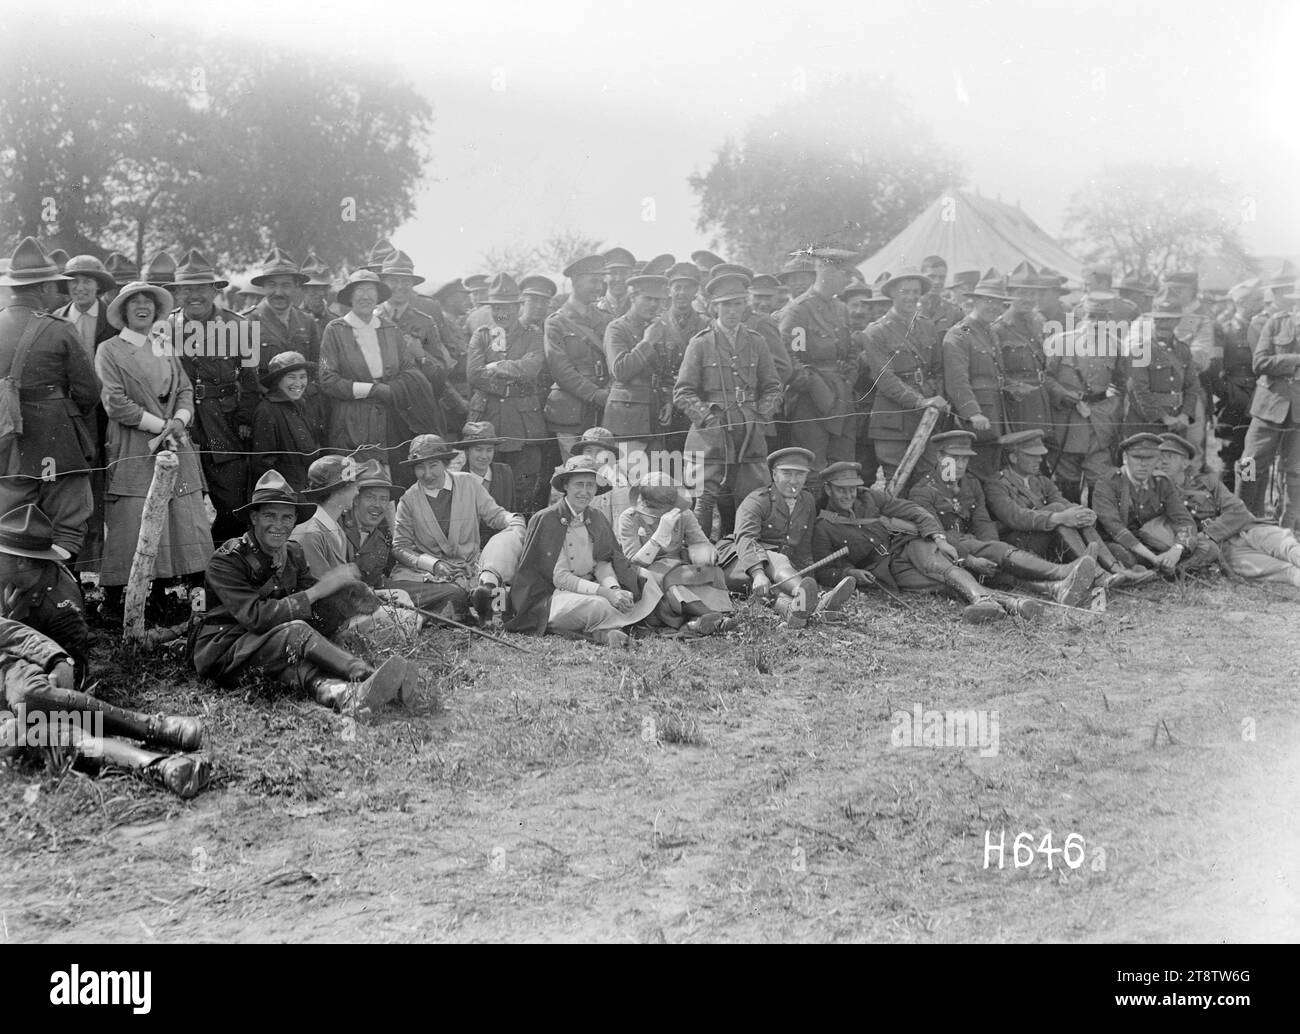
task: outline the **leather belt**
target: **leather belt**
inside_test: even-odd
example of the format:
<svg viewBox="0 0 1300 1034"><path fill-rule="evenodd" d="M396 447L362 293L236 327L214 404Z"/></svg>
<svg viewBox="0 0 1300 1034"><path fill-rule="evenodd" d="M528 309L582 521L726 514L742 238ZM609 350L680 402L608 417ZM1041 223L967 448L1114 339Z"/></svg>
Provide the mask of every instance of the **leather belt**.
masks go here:
<svg viewBox="0 0 1300 1034"><path fill-rule="evenodd" d="M61 387L51 385L42 387L30 388L20 388L19 393L20 401L36 402L40 401L66 399L68 397L66 391Z"/></svg>
<svg viewBox="0 0 1300 1034"><path fill-rule="evenodd" d="M1095 393L1087 393L1083 395L1082 401L1089 404L1101 401L1108 397L1106 391L1103 391Z"/></svg>
<svg viewBox="0 0 1300 1034"><path fill-rule="evenodd" d="M195 401L211 398L226 398L236 394L239 389L239 384L231 384L210 386L201 382L196 382L193 388Z"/></svg>

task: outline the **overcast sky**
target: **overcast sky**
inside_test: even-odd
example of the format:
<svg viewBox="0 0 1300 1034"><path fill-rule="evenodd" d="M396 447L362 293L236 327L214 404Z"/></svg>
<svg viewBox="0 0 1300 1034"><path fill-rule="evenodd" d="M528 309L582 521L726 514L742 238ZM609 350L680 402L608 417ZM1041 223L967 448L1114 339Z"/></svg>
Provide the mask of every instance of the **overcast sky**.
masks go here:
<svg viewBox="0 0 1300 1034"><path fill-rule="evenodd" d="M970 188L1020 205L1051 234L1059 233L1066 200L1093 173L1113 162L1191 163L1216 170L1251 200L1258 219L1242 227L1248 246L1265 255L1300 253L1300 119L1297 115L1300 12L1299 0L1240 0L1236 3L943 0L891 5L829 2L795 5L670 0L642 6L548 0L525 3L354 3L227 0L212 6L137 1L123 6L123 19L186 24L193 31L257 36L261 41L385 63L433 101L433 158L415 217L393 237L432 280L477 270L481 253L495 246L525 246L554 231L578 230L647 257L662 251L684 256L705 243L686 176L707 169L717 145L796 90L845 73L892 76L920 119L961 158ZM60 9L112 10L113 3L73 1Z"/></svg>

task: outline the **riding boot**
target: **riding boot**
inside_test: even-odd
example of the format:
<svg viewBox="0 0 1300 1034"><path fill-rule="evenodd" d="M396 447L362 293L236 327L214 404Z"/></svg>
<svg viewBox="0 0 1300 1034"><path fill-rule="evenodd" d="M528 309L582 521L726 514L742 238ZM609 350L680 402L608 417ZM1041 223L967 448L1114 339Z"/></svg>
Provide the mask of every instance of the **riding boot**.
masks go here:
<svg viewBox="0 0 1300 1034"><path fill-rule="evenodd" d="M405 660L397 655L389 658L379 668L363 681L347 681L320 674L311 677L308 682L309 691L316 701L341 713L352 714L368 709L372 711L402 696L406 681L407 667Z"/></svg>
<svg viewBox="0 0 1300 1034"><path fill-rule="evenodd" d="M811 577L805 577L792 595L778 595L774 603L774 611L781 617L788 628L799 629L806 626L810 609L814 606L818 598L816 583Z"/></svg>
<svg viewBox="0 0 1300 1034"><path fill-rule="evenodd" d="M320 634L311 634L301 645L301 656L303 660L330 676L348 681L355 681L365 678L371 669L361 659L334 644Z"/></svg>
<svg viewBox="0 0 1300 1034"><path fill-rule="evenodd" d="M737 502L734 494L730 494L718 499L716 504L720 520L719 531L719 537L730 536L734 530L735 518L737 510ZM710 530L705 530L707 536Z"/></svg>
<svg viewBox="0 0 1300 1034"><path fill-rule="evenodd" d="M713 494L708 492L702 492L696 501L694 511L697 520L706 537L712 538L712 528L716 504L716 500Z"/></svg>
<svg viewBox="0 0 1300 1034"><path fill-rule="evenodd" d="M204 729L200 719L184 716L150 715L114 706L82 692L63 689L52 685L45 688L30 690L23 695L23 701L29 708L38 709L47 713L55 711L76 711L93 712L102 714L104 731L108 736L119 735L153 744L183 751L195 751L201 749Z"/></svg>
<svg viewBox="0 0 1300 1034"><path fill-rule="evenodd" d="M52 734L61 746L74 748L80 756L145 775L182 798L191 798L208 785L211 772L210 761L201 753L163 755L148 751L112 737L98 737L85 733L79 726L61 720L51 726Z"/></svg>
<svg viewBox="0 0 1300 1034"><path fill-rule="evenodd" d="M952 565L943 572L943 582L956 592L959 597L968 603L962 614L963 621L974 624L984 623L1001 619L1004 615L1004 610L997 602L994 594L987 590L965 569Z"/></svg>

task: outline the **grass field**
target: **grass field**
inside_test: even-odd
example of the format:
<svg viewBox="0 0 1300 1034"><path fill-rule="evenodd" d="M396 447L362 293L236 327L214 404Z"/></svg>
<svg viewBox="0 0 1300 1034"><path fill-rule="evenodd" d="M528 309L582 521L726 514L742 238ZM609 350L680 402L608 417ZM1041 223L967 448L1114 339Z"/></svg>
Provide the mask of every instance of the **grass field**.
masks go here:
<svg viewBox="0 0 1300 1034"><path fill-rule="evenodd" d="M127 776L48 773L30 763L0 767L0 941L331 941L1084 941L1293 940L1300 936L1295 863L1300 847L1293 807L1300 791L1298 602L1275 588L1194 584L1143 588L1140 599L1116 596L1106 614L1055 612L1039 624L961 625L956 604L924 598L898 604L858 597L847 622L791 632L746 603L743 631L701 642L641 639L626 653L560 639L515 638L532 656L451 633L428 634L410 651L425 664L420 705L355 724L301 699L199 685L176 660L120 661L104 642L105 698L205 717L218 780L212 790L186 804ZM997 724L996 748L902 745L898 712L921 711L976 711ZM1014 840L1032 834L1032 864L1015 867ZM1004 867L985 850L1005 833Z"/></svg>

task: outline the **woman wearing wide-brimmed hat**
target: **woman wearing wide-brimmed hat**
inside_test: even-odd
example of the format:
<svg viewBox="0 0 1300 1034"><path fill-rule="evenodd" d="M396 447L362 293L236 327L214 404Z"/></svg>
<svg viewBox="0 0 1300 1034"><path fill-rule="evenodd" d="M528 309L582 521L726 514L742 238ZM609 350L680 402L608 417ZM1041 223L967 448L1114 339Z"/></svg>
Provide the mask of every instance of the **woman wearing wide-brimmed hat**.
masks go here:
<svg viewBox="0 0 1300 1034"><path fill-rule="evenodd" d="M419 435L412 443L405 465L414 475L416 482L405 491L397 507L393 549L398 562L388 587L405 590L419 606L450 605L457 617L467 617L471 591L479 619L490 619L492 590L513 580L523 544L523 518L502 508L491 497L480 479L471 474L450 471L446 465L457 453L439 435ZM484 544L479 534L480 522L498 533Z"/></svg>
<svg viewBox="0 0 1300 1034"><path fill-rule="evenodd" d="M729 618L732 607L723 572L716 565L715 548L701 529L682 485L663 472L651 471L630 488L632 506L619 516L615 532L626 559L647 572L664 593L654 614L657 622L671 628L684 628L689 635L701 636L734 628L734 619Z"/></svg>
<svg viewBox="0 0 1300 1034"><path fill-rule="evenodd" d="M511 594L514 616L506 627L513 631L542 634L548 631L581 635L608 646L626 646L629 637L621 630L642 621L655 611L662 595L657 583L646 575L642 579L628 563L607 520L590 505L603 488L599 462L586 456L571 457L552 478L552 487L564 495L559 502L537 513L530 522Z"/></svg>
<svg viewBox="0 0 1300 1034"><path fill-rule="evenodd" d="M450 447L462 452L463 462L459 469L474 475L480 479L494 501L508 511L514 511L515 495L513 471L507 464L495 461L496 450L500 443L493 426L489 421L467 423L461 433L461 440L452 443ZM486 524L480 526L481 541L486 542L495 532ZM456 469L453 461L452 469Z"/></svg>
<svg viewBox="0 0 1300 1034"><path fill-rule="evenodd" d="M377 274L365 269L354 272L337 296L338 303L349 311L327 325L321 347L320 382L322 392L333 400L326 445L365 458L374 458L385 464L396 483L410 484L410 469L401 465L404 444L420 434L438 432L440 424L438 406L427 380L418 372L397 326L377 313L377 305L392 293Z"/></svg>
<svg viewBox="0 0 1300 1034"><path fill-rule="evenodd" d="M316 368L300 352L286 351L273 356L260 380L267 392L254 414L251 460L254 476L258 478L269 470L278 470L295 491L302 491L307 485L309 465L322 454L321 446L313 432L305 401L310 372Z"/></svg>
<svg viewBox="0 0 1300 1034"><path fill-rule="evenodd" d="M169 448L181 461L157 549L153 602L161 604L164 579L180 577L199 585L211 551L210 523L202 500L206 487L199 459L188 431L194 412L193 389L179 358L169 351L170 339L150 337L155 322L164 319L174 303L166 289L139 281L125 285L108 307L108 319L119 333L100 345L94 365L102 385L101 399L107 415L104 554L99 567L100 584L105 588L105 613L116 615L137 546L145 499L152 481L157 451Z"/></svg>

